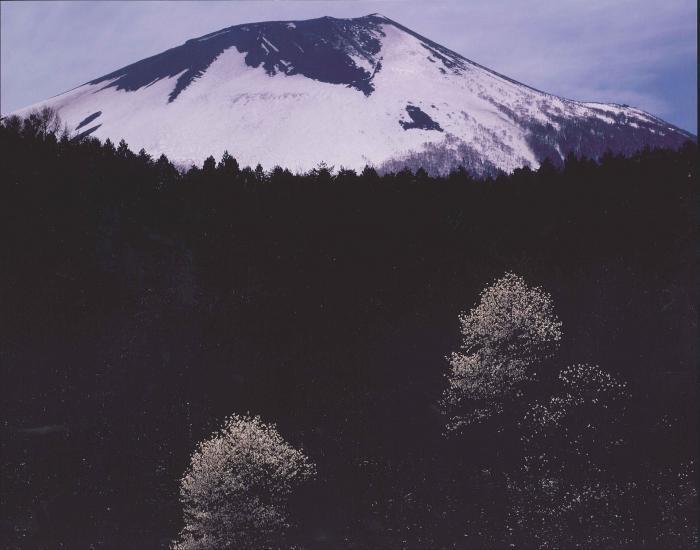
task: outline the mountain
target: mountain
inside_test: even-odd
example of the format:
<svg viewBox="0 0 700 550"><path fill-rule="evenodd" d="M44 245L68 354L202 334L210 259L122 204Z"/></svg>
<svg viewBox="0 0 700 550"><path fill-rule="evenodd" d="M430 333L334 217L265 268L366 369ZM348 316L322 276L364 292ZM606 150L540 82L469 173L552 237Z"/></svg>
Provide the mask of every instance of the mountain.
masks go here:
<svg viewBox="0 0 700 550"><path fill-rule="evenodd" d="M218 159L226 149L245 165L261 164L267 169L280 165L295 170L308 170L321 162L358 170L368 163L383 171L424 166L430 173L443 173L460 165L479 175L528 165L535 168L546 157L557 163L571 152L598 158L606 149L628 154L646 145L676 147L694 136L641 110L624 105L573 101L539 91L488 69L377 13L354 19L323 18L301 21L280 21L238 25L214 32L127 66L15 114L25 114L32 109L52 106L75 133L116 141L123 137L134 151L143 148L155 156L163 153L179 164L199 163L211 153Z"/></svg>

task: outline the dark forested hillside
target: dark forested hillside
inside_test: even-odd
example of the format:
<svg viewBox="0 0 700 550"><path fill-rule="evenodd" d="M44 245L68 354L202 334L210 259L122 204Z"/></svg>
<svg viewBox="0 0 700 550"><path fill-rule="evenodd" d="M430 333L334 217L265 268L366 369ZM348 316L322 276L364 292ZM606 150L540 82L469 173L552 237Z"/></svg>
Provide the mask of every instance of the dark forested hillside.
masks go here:
<svg viewBox="0 0 700 550"><path fill-rule="evenodd" d="M547 162L539 169L476 182L461 170L439 180L407 170L379 177L370 167L360 174L321 167L305 175L240 167L231 155L180 174L167 159L132 153L126 145L57 136L37 118L27 121L5 120L0 128L0 304L2 479L1 539L5 548L166 548L180 528L179 482L194 446L231 414L260 414L314 461L319 475L292 504L292 541L307 548L524 548L540 546L526 519L514 512L528 485L518 477L519 440L509 441L483 428L448 437L439 404L448 370L446 357L460 345L459 315L478 303L480 290L508 271L550 292L564 329L556 364L593 363L627 382L630 395L624 429L609 474L611 487L627 487L595 508L602 518L573 532L559 515L546 524L579 548L691 548L697 540L697 494L694 487L697 440L697 145L689 143L678 151L646 150L625 158L605 154L599 162L569 157L560 171Z"/></svg>

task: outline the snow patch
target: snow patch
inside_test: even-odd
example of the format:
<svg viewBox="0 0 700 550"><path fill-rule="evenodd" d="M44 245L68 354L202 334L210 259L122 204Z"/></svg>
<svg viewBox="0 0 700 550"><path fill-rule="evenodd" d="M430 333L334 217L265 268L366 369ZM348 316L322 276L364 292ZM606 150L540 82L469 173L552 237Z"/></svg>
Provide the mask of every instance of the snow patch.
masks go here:
<svg viewBox="0 0 700 550"><path fill-rule="evenodd" d="M272 44L267 38L263 36L261 40L276 52L279 53L279 49Z"/></svg>

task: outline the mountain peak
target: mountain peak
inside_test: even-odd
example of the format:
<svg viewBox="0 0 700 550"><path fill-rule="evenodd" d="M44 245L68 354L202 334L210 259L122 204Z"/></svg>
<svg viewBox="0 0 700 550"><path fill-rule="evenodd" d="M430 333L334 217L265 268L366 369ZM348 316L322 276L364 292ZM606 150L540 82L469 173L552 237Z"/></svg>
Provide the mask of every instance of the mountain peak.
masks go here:
<svg viewBox="0 0 700 550"><path fill-rule="evenodd" d="M89 82L94 85L104 83L119 90L135 91L161 79L178 77L177 83L169 95L169 102L174 101L182 91L203 74L215 59L228 49L235 48L245 55L246 64L254 68L262 66L268 75L280 73L290 75L299 74L323 82L350 86L368 95L373 91L371 79L377 67L376 55L379 50L383 33L374 14L369 21L365 18L349 19L338 19L327 16L315 19L296 21L279 21L236 25L188 41L184 44L147 59L125 67ZM353 57L365 58L371 66L354 62ZM323 25L327 21L334 21L333 25Z"/></svg>

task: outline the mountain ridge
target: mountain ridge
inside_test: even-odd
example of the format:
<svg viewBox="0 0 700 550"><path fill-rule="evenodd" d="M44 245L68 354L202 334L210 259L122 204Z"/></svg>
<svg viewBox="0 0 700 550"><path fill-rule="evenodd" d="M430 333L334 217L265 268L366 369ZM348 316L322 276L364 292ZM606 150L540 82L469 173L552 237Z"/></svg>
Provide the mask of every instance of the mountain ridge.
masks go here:
<svg viewBox="0 0 700 550"><path fill-rule="evenodd" d="M207 156L228 150L243 163L307 170L321 162L358 169L369 163L382 170L425 167L430 173L442 174L461 165L479 176L524 166L537 167L547 156L556 163L571 153L597 158L606 150L627 154L646 146L677 147L695 136L641 110L623 105L569 100L528 86L479 64L382 15L372 14L350 20L327 17L306 20L245 23L214 31L111 72L20 112L47 105L56 108L70 127L83 129L83 134L126 141L155 155L164 153L180 164L199 163Z"/></svg>

